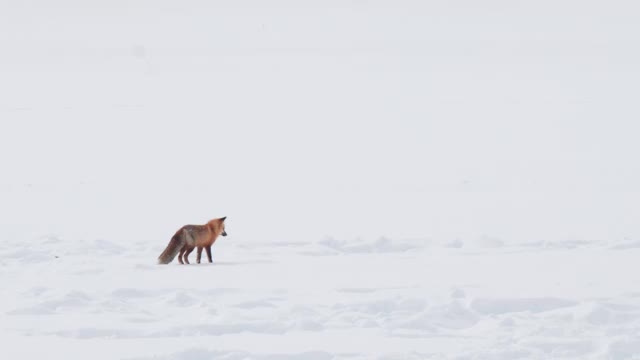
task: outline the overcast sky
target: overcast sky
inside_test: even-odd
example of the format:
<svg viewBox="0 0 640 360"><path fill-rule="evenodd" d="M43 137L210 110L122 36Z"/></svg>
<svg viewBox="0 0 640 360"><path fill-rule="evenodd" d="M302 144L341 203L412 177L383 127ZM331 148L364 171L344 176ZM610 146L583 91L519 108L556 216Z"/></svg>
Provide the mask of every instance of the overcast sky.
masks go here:
<svg viewBox="0 0 640 360"><path fill-rule="evenodd" d="M229 216L229 240L315 241L326 235L342 238L390 236L472 240L488 236L514 241L640 238L640 184L638 107L640 68L638 5L631 1L387 1L274 1L100 1L0 2L0 217L0 234L31 239L43 235L165 242L183 223L202 223L212 217Z"/></svg>

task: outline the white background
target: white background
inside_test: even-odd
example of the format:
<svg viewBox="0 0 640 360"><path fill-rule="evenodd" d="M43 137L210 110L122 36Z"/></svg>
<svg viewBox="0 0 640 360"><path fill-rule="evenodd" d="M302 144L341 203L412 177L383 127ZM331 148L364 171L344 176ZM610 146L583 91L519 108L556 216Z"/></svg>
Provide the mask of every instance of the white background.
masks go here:
<svg viewBox="0 0 640 360"><path fill-rule="evenodd" d="M454 1L418 2L336 1L310 2L199 1L5 2L0 9L0 161L2 165L0 223L3 236L22 237L52 233L82 237L163 239L183 222L200 223L217 216L230 216L230 232L238 239L317 239L325 235L349 238L364 236L475 238L486 235L509 241L633 238L640 237L638 140L639 53L635 44L640 29L635 2L563 1Z"/></svg>

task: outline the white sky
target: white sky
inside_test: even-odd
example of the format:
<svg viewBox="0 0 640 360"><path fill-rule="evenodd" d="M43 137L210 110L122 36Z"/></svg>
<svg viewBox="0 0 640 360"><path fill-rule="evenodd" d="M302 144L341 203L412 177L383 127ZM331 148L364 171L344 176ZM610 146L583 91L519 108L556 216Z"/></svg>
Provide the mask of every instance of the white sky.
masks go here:
<svg viewBox="0 0 640 360"><path fill-rule="evenodd" d="M201 223L212 217L229 215L229 233L238 239L314 241L326 235L343 238L390 236L472 240L486 235L514 241L640 238L638 215L640 200L638 100L640 93L639 6L631 1L434 1L430 2L302 1L134 1L0 2L0 196L0 235L32 237L47 234L74 237L165 241L183 223Z"/></svg>

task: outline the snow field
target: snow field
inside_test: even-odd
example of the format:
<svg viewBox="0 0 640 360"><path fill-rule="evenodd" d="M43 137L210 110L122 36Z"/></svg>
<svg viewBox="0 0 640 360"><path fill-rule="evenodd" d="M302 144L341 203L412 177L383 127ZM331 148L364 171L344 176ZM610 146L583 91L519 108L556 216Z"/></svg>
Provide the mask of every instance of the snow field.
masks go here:
<svg viewBox="0 0 640 360"><path fill-rule="evenodd" d="M118 244L103 240L70 242L52 236L27 243L8 242L0 248L2 284L1 334L16 359L45 357L65 359L89 356L101 359L476 359L550 358L577 359L632 359L640 350L640 295L635 286L640 275L634 269L640 246L632 241L613 244L598 242L533 243L508 246L484 240L448 243L425 240L394 241L390 239L342 241L328 238L314 243L288 242L245 242L229 237L215 243L213 264L160 266L153 263L165 243L138 242Z"/></svg>

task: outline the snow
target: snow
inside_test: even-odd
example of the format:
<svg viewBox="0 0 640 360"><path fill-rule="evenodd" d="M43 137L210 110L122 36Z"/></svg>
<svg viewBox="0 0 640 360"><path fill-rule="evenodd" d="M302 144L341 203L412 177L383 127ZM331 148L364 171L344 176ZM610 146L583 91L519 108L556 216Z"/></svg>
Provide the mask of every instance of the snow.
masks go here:
<svg viewBox="0 0 640 360"><path fill-rule="evenodd" d="M510 358L623 359L634 357L640 345L640 295L635 286L640 279L636 264L640 247L620 249L622 244L587 243L548 247L541 244L452 248L426 241L360 240L348 247L349 241L327 241L290 243L238 241L229 236L214 245L214 264L158 266L152 263L164 244L143 242L116 245L107 241L68 241L57 238L44 238L26 242L3 242L0 252L2 260L1 335L14 358L174 359L423 359Z"/></svg>
<svg viewBox="0 0 640 360"><path fill-rule="evenodd" d="M640 293L638 285L640 240L640 180L639 143L640 48L634 46L640 33L639 6L632 1L398 1L214 1L0 1L0 335L5 356L15 359L542 359L630 359L640 355ZM214 264L157 266L155 260L178 228L227 215L228 235L213 247Z"/></svg>

